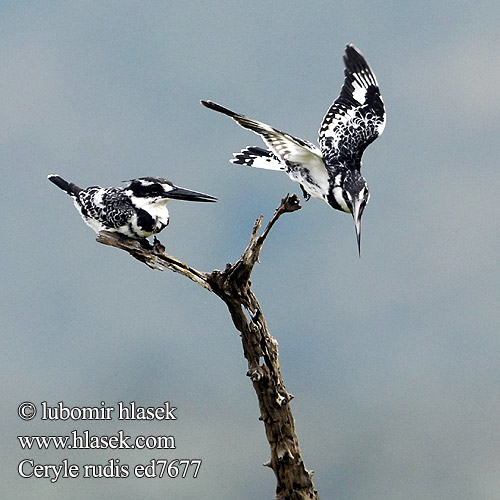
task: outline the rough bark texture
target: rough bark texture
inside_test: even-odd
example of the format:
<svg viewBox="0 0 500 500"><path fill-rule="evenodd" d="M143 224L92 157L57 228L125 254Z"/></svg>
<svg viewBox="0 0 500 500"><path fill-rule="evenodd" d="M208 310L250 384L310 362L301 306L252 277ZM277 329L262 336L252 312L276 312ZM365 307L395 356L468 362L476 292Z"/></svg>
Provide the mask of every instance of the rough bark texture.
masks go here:
<svg viewBox="0 0 500 500"><path fill-rule="evenodd" d="M156 238L153 245L118 237L112 233L101 233L96 241L126 250L134 257L154 269L162 270L166 268L184 275L220 297L227 306L236 329L240 332L245 357L248 363L247 375L251 379L259 401L260 417L264 424L271 451L271 460L264 465L272 468L277 478L276 500L292 500L319 499L312 480L313 471L306 471L295 430L294 421L289 404L293 396L287 392L282 378L278 360L278 343L269 333L261 307L251 289L250 278L254 265L258 262L260 251L272 227L282 214L295 211L301 208L297 197L293 195L284 198L262 234L257 236L262 224L262 215L255 223L249 244L240 258L235 264L228 264L224 271L215 270L209 273L199 271L166 254L163 246Z"/></svg>

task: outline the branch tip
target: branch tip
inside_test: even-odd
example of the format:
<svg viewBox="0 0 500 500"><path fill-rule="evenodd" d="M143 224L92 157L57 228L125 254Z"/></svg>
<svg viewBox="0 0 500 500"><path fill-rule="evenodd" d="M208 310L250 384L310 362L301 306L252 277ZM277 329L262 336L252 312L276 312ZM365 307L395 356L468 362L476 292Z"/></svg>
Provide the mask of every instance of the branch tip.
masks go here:
<svg viewBox="0 0 500 500"><path fill-rule="evenodd" d="M281 202L281 206L280 207L282 208L283 212L293 212L298 210L302 208L300 204L300 200L298 196L296 194L292 194L292 195L287 194L282 200Z"/></svg>

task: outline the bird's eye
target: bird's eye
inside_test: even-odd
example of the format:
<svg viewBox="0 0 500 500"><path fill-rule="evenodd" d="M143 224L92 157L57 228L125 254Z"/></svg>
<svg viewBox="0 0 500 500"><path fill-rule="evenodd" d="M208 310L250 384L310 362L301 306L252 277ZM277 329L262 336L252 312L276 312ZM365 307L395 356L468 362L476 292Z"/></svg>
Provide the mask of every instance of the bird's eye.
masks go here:
<svg viewBox="0 0 500 500"><path fill-rule="evenodd" d="M131 186L131 188L135 196L140 197L153 197L161 195L163 191L161 184L145 184L137 182Z"/></svg>
<svg viewBox="0 0 500 500"><path fill-rule="evenodd" d="M152 196L156 196L160 195L163 191L162 187L158 184L153 184L155 185L150 186L150 193Z"/></svg>

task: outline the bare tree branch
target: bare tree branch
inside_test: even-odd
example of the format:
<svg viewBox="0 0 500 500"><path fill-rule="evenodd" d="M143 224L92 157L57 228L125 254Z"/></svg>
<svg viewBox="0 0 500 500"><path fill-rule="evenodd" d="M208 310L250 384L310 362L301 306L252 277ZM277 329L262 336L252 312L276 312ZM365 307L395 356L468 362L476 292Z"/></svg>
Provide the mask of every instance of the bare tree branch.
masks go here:
<svg viewBox="0 0 500 500"><path fill-rule="evenodd" d="M282 377L278 360L278 343L269 333L261 307L251 289L250 277L254 266L259 260L260 251L270 231L281 215L299 210L300 203L296 194L284 198L260 236L258 234L263 220L262 216L256 219L248 246L235 264L228 264L224 271L215 270L210 273L202 272L190 267L166 253L163 246L156 238L153 245L142 244L136 240L125 239L110 233L101 233L97 240L101 243L117 247L127 251L134 257L154 269L162 270L166 268L183 275L219 296L227 306L236 329L240 332L245 357L248 363L247 375L251 380L259 400L260 418L264 424L271 451L271 459L266 465L273 469L277 479L276 500L319 500L312 481L313 471L306 470L295 430L294 421L289 404L293 396L287 392Z"/></svg>
<svg viewBox="0 0 500 500"><path fill-rule="evenodd" d="M146 239L141 241L134 239L124 237L116 233L105 231L101 231L96 239L100 243L122 249L126 251L135 258L153 269L162 271L166 268L177 273L182 274L206 289L212 291L207 279L208 275L187 265L166 253L165 248L156 237L152 246Z"/></svg>

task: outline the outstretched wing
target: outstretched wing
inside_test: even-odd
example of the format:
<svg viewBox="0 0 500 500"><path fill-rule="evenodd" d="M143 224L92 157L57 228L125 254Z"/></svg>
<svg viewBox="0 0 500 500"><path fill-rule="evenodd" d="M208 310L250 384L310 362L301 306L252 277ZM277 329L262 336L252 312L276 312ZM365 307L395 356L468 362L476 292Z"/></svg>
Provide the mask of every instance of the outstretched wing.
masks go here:
<svg viewBox="0 0 500 500"><path fill-rule="evenodd" d="M222 106L211 101L200 101L204 106L215 111L222 113L230 117L241 126L261 136L264 141L270 150L286 167L287 172L301 165L316 165L320 168L324 168L320 150L313 144L309 142L280 131L266 124L234 112Z"/></svg>
<svg viewBox="0 0 500 500"><path fill-rule="evenodd" d="M326 113L319 131L319 141L324 160L327 165L332 165L339 162L350 167L360 168L362 155L367 146L372 142L383 132L385 125L385 110L376 78L365 59L358 49L352 45L347 45L344 57L345 71L345 80L339 96Z"/></svg>

